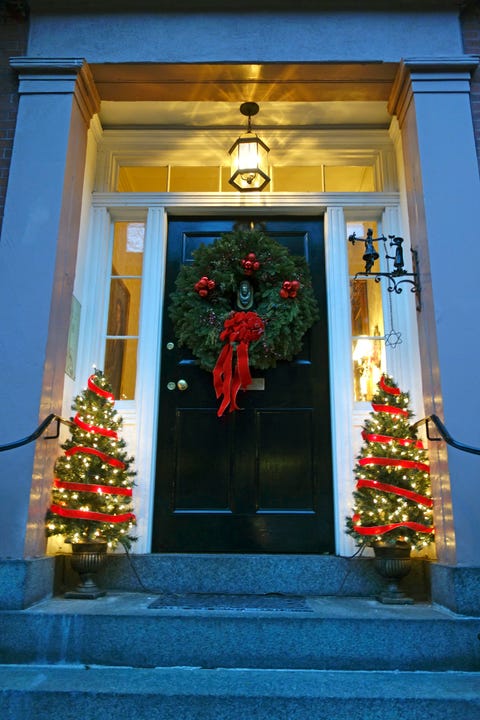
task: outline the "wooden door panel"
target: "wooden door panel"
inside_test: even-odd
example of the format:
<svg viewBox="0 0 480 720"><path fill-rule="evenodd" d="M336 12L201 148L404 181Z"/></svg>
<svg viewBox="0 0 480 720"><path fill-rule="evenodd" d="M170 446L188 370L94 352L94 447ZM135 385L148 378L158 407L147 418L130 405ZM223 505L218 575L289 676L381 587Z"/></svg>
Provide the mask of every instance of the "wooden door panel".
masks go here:
<svg viewBox="0 0 480 720"><path fill-rule="evenodd" d="M176 454L173 510L229 510L230 494L230 467L227 453L219 453L213 459L210 450L212 436L223 445L228 445L228 428L226 424L219 424L215 409L189 408L178 410L176 421Z"/></svg>
<svg viewBox="0 0 480 720"><path fill-rule="evenodd" d="M305 447L309 448L313 446L312 427L312 411L308 409L289 411L279 410L256 411L256 444L258 456L257 463L258 508L259 512L275 510L295 512L299 510L313 510L314 496L313 492L315 473L312 454L305 451ZM282 453L278 451L279 436L282 438Z"/></svg>

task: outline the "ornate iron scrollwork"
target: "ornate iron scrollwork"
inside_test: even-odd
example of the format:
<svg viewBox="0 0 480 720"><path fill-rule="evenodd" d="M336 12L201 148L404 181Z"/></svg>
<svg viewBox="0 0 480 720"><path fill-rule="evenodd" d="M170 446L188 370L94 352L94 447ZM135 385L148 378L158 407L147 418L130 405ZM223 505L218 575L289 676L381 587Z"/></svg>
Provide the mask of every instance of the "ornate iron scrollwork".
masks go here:
<svg viewBox="0 0 480 720"><path fill-rule="evenodd" d="M359 277L372 278L378 283L383 278L388 279L388 292L399 294L403 291L402 285L407 284L411 285L410 291L416 294L416 302L417 310L421 310L420 297L420 284L418 274L418 256L416 250L411 250L412 256L413 272L407 272L404 267L403 244L403 238L393 235L386 237L382 235L377 238L373 238L373 230L368 228L366 238L358 238L354 232L347 238L354 246L356 242L364 242L365 248L363 258L365 262L365 271L356 273L354 279ZM383 241L388 268L388 261L393 259L394 270L390 272L372 272L375 261L379 259L379 254L374 244ZM385 246L388 241L391 248L395 248L395 254L389 255Z"/></svg>

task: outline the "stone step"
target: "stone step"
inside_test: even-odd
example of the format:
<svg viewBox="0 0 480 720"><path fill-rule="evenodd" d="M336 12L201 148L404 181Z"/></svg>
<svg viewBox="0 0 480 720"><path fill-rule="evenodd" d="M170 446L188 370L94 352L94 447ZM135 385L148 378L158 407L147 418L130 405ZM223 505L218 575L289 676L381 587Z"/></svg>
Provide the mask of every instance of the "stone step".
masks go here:
<svg viewBox="0 0 480 720"><path fill-rule="evenodd" d="M156 609L149 607L159 596L140 593L111 593L95 600L70 600L55 598L21 611L0 612L0 662L6 664L76 664L146 668L183 666L209 668L307 669L322 670L478 671L480 667L480 619L455 615L449 611L423 603L407 606L384 606L372 599L282 596L167 595Z"/></svg>
<svg viewBox="0 0 480 720"><path fill-rule="evenodd" d="M108 556L107 564L97 575L98 585L108 590L187 593L215 593L254 594L277 593L297 595L320 596L372 597L378 594L387 582L374 570L373 558L362 557L351 559L336 556L300 555L242 555L220 554L136 554L127 556L121 553ZM429 563L421 559L413 559L411 572L402 581L402 589L417 600L427 600L429 591ZM57 571L57 589L59 593L75 584L77 577L69 568L69 561L67 556L57 558L60 565Z"/></svg>
<svg viewBox="0 0 480 720"><path fill-rule="evenodd" d="M471 720L480 717L480 677L477 673L385 672L266 669L203 669L191 667L144 669L100 667L0 666L0 714L3 720L38 718L53 720L67 720L127 717L143 720L229 720L236 717L252 720L368 720L423 720L429 716L447 720Z"/></svg>

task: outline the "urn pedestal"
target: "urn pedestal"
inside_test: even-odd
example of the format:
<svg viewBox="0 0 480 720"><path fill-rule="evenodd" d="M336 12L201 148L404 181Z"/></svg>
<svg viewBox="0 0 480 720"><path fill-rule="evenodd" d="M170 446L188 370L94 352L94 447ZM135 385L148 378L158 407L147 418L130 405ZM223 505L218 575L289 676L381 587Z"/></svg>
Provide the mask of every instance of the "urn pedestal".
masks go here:
<svg viewBox="0 0 480 720"><path fill-rule="evenodd" d="M65 598L72 599L96 599L105 595L106 591L99 588L96 584L93 577L98 570L103 566L107 558L107 542L93 542L91 543L72 543L72 553L70 557L70 562L72 569L78 573L80 578L77 587L73 590L65 593Z"/></svg>
<svg viewBox="0 0 480 720"><path fill-rule="evenodd" d="M413 604L414 600L406 595L399 587L399 581L409 573L411 569L411 556L410 558L411 546L407 543L399 542L395 544L378 543L373 546L375 556L374 563L375 568L378 573L389 581L387 586L377 597L378 601L385 604L395 604L399 605L408 604Z"/></svg>

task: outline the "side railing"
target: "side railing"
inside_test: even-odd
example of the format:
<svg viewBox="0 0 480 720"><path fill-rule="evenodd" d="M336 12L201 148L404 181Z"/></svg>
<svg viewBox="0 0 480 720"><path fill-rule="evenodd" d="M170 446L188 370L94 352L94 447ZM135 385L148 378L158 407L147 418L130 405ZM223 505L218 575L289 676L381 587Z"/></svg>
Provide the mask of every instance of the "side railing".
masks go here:
<svg viewBox="0 0 480 720"><path fill-rule="evenodd" d="M446 427L437 415L433 414L420 420L413 424L413 427L417 428L425 423L426 427L426 434L429 441L437 442L444 441L451 446L459 450L480 456L480 449L460 442L454 439L449 432ZM432 437L430 433L430 423L434 424L441 437Z"/></svg>
<svg viewBox="0 0 480 720"><path fill-rule="evenodd" d="M23 438L6 444L0 445L0 452L11 450L35 441L39 438L54 421L56 422L56 426L55 433L44 437L45 440L58 439L60 432L60 424L66 424L70 425L70 421L68 421L55 414L50 413L43 421L34 432Z"/></svg>
<svg viewBox="0 0 480 720"><path fill-rule="evenodd" d="M444 441L451 446L459 450L480 456L480 449L460 442L454 439L444 424L435 413L414 423L412 427L417 428L422 425L426 425L426 434L429 441L436 442ZM43 421L34 432L24 438L6 444L0 445L0 452L11 450L20 447L36 440L45 432L52 422L56 421L56 428L54 434L43 437L45 440L58 439L60 432L60 424L71 425L71 421L67 420L51 412ZM433 437L430 433L430 423L434 424L441 436L442 437Z"/></svg>

